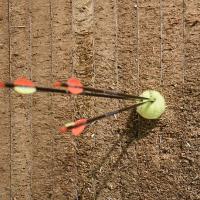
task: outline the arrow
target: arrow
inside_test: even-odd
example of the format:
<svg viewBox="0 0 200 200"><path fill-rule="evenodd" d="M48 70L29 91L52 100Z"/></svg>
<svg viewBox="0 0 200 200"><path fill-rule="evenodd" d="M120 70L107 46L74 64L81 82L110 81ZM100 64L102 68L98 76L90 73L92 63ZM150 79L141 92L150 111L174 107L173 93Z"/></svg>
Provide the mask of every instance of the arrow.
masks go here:
<svg viewBox="0 0 200 200"><path fill-rule="evenodd" d="M88 125L92 123L107 117L113 116L122 112L130 110L136 108L141 105L150 101L144 101L144 102L136 104L120 109L106 113L103 114L89 119L80 119L74 122L71 122L66 124L62 127L59 130L59 132L63 134L69 130L73 131L72 132L72 135L77 136L79 136L85 129Z"/></svg>
<svg viewBox="0 0 200 200"><path fill-rule="evenodd" d="M20 78L12 83L5 83L1 82L0 84L0 88L4 88L5 87L14 89L17 92L21 94L32 94L36 92L48 92L64 94L72 94L72 90L71 89L73 89L73 94L78 93L83 96L89 96L100 97L116 99L132 100L133 99L140 99L144 100L149 99L144 97L139 97L131 95L120 95L120 93L116 93L110 92L110 94L105 92L105 91L101 93L92 93L87 91L80 93L80 90L83 90L83 88L77 88L79 87L83 87L79 85L76 86L71 86L69 91L64 89L62 89L43 87L35 86L35 84L31 81L25 78ZM97 89L92 89L92 90L96 91L100 91ZM57 84L53 84L56 86L58 86L58 82ZM73 83L77 81L72 81L70 82ZM75 87L76 91L75 92L74 88Z"/></svg>
<svg viewBox="0 0 200 200"><path fill-rule="evenodd" d="M62 82L58 81L53 85L56 87L67 87L67 89L70 93L75 94L83 94L81 95L87 94L91 96L93 95L91 94L102 95L106 95L102 97L108 97L112 98L111 96L115 97L116 96L121 97L121 99L139 99L146 100L149 98L143 97L132 95L126 94L118 92L105 90L88 87L83 86L83 85L78 79L71 77L73 78L69 78L67 82ZM83 91L87 91L86 93ZM92 91L94 93L91 93ZM89 91L90 93L88 93Z"/></svg>
<svg viewBox="0 0 200 200"><path fill-rule="evenodd" d="M64 94L76 94L74 93L84 96L89 96L100 97L116 99L132 100L135 99L148 100L148 98L144 97L137 96L119 93L118 93L111 91L107 91L86 87L86 90L90 89L88 90L98 91L100 92L97 92L83 91L83 87L84 88L81 83L76 80L72 79L68 82L70 82L70 84L74 83L78 84L76 86L72 85L66 89L59 89L55 88L43 87L35 86L35 84L31 81L25 78L20 78L12 83L5 83L1 82L0 84L0 88L2 88L6 87L14 89L17 92L21 94L32 94L36 92L48 92ZM58 85L62 85L62 83L58 83L58 81L54 86L58 87ZM80 94L80 89L83 92L81 93Z"/></svg>

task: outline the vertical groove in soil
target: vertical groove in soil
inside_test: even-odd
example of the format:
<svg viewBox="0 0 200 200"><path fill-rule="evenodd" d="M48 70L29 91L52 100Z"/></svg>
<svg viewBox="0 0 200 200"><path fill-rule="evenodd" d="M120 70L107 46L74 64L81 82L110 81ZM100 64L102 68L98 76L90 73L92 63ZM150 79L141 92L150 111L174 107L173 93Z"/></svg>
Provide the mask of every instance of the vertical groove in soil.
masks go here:
<svg viewBox="0 0 200 200"><path fill-rule="evenodd" d="M30 96L20 95L8 89L1 89L0 94L0 173L1 177L0 186L0 199L5 200L10 199L14 200L49 199L61 200L114 199L120 200L145 199L151 200L160 199L199 199L199 132L200 114L199 110L200 58L199 16L200 10L199 0L167 0L102 0L42 0L0 0L0 81L12 81L22 76L29 78L40 85L51 86L53 82L60 79L65 80L73 75L78 77L84 84L105 89L112 89L137 94L147 89L155 89L160 91L165 97L167 104L166 111L158 121L150 121L142 119L134 112L126 112L111 118L100 121L88 127L80 137L76 138L67 133L64 137L58 133L58 128L69 121L84 117L88 118L134 103L132 102L111 100L100 98L39 93Z"/></svg>
<svg viewBox="0 0 200 200"><path fill-rule="evenodd" d="M115 165L117 160L117 156L121 149L118 143L117 145L118 140L116 130L117 125L117 121L112 116L111 118L102 120L94 125L95 145L93 149L92 159L94 164L92 169L90 173L93 175L96 184L95 199L99 199L114 198L120 199L120 189L119 187L120 177L116 170ZM95 60L95 87L109 89L117 89L117 80L116 57L116 28L116 2L114 0L110 1L96 1L94 10L95 16ZM116 109L118 104L116 100L111 100L103 99L97 98L99 99L95 99L95 106L94 110L96 114L101 114L108 111Z"/></svg>
<svg viewBox="0 0 200 200"><path fill-rule="evenodd" d="M161 184L157 187L160 192L162 187L162 193L159 194L160 198L167 198L171 199L175 198L179 198L180 192L177 193L176 191L180 191L180 178L182 175L180 169L181 169L180 162L176 162L175 159L180 161L179 154L182 140L185 135L180 130L184 128L184 124L180 129L179 124L184 121L181 115L181 109L183 105L182 94L182 86L183 82L182 75L183 75L182 58L183 39L182 30L183 25L182 18L182 0L173 3L162 1L162 14L163 26L162 31L163 35L162 39L163 53L162 61L163 59L163 88L162 92L167 102L167 109L161 124L162 130L159 135L159 147L160 145L159 159L160 169L161 173L158 173L157 176L160 177ZM170 184L170 177L173 173L173 180ZM169 192L173 186L174 192ZM165 124L169 124L166 126Z"/></svg>
<svg viewBox="0 0 200 200"><path fill-rule="evenodd" d="M119 90L128 92L128 93L137 95L138 89L138 65L137 56L138 38L137 15L137 1L127 1L125 5L122 0L118 0L118 26L119 30L118 37L118 44L117 48L118 54L118 58ZM121 195L120 199L136 199L138 187L137 186L137 162L136 158L135 143L137 138L138 124L138 118L134 110L125 113L121 113L118 118L118 134L119 144L121 145L121 149L118 155L119 164L116 168L120 176L120 185ZM135 101L128 102L124 101L120 101L120 107L124 107L131 104L135 103ZM134 189L134 193L132 192Z"/></svg>
<svg viewBox="0 0 200 200"><path fill-rule="evenodd" d="M200 28L199 16L200 12L200 5L198 0L191 1L185 0L183 5L184 15L184 29L185 27L184 36L184 48L184 58L183 56L185 66L183 67L184 73L183 95L184 97L182 112L182 117L185 123L185 127L182 138L182 151L180 154L181 167L180 170L180 183L182 187L179 190L181 195L186 199L199 199L199 163L199 150L200 144L199 140L200 136L200 114L199 110L200 104L200 61L200 34L199 36Z"/></svg>
<svg viewBox="0 0 200 200"><path fill-rule="evenodd" d="M11 91L11 113L12 111L11 120L11 188L12 198L31 199L31 168L30 170L31 162L31 147L30 116L30 97L26 96L22 96ZM29 9L25 1L21 1L19 2L14 0L9 2L10 22L10 78L12 81L19 77L23 76L30 77L29 56L29 16Z"/></svg>
<svg viewBox="0 0 200 200"><path fill-rule="evenodd" d="M93 46L94 43L93 38L93 0L78 0L76 1L72 1L72 5L73 39L74 43L73 50L73 75L81 80L82 84L92 85L94 75ZM92 178L89 176L89 172L93 164L92 160L88 159L92 153L92 148L91 150L93 144L91 136L92 130L88 128L76 141L77 147L77 166L78 180L77 184L78 188L78 198L87 199L92 199L94 194L94 187ZM86 118L91 117L92 112L86 112L92 108L93 102L93 98L83 97L76 97L75 100L75 109L74 107L75 115L75 120L81 118Z"/></svg>
<svg viewBox="0 0 200 200"><path fill-rule="evenodd" d="M54 130L52 117L51 100L51 95L43 93L35 93L32 98L32 134L33 141L32 150L33 148L32 156L33 154L32 163L32 198L38 200L43 199L47 199L52 197L52 188L53 180L52 167L53 163L52 158L52 141ZM52 81L51 78L51 32L49 31L51 27L50 14L50 4L49 0L40 1L38 0L34 0L31 4L32 31L32 78L38 85L49 86Z"/></svg>
<svg viewBox="0 0 200 200"><path fill-rule="evenodd" d="M11 129L10 118L11 120L10 103L10 95L8 90L1 90L0 93L0 114L1 118L0 123L1 136L0 143L0 172L1 176L0 187L0 199L10 199L11 197L11 192L10 188L11 180L11 156L10 158L11 152L11 139L10 135ZM10 76L9 71L9 31L9 3L5 0L0 2L0 19L1 17L0 24L0 55L2 56L0 59L0 80L3 81L9 81Z"/></svg>
<svg viewBox="0 0 200 200"><path fill-rule="evenodd" d="M152 0L148 1L142 0L137 3L138 11L138 45L138 52L139 74L139 89L140 93L147 89L161 90L160 84L161 76L161 43L161 31L160 0ZM132 193L129 193L129 195L126 199L140 198L143 199L149 198L151 199L155 198L155 194L157 185L151 180L155 178L153 174L158 170L159 166L159 146L157 141L159 133L158 127L160 125L154 121L146 120L140 117L136 121L137 126L138 130L135 130L136 138L137 141L135 150L136 152L135 159L137 164L136 168L138 172L135 172L136 179L132 180L137 184L136 191ZM150 190L148 185L153 188L152 194L149 196Z"/></svg>
<svg viewBox="0 0 200 200"><path fill-rule="evenodd" d="M32 26L31 9L31 0L28 0L28 11L29 15L28 17L29 23L28 28L29 26L29 59L28 63L29 61L30 72L29 76L32 81ZM32 134L33 136L32 127L32 113L33 101L32 96L31 94L30 101L30 116L29 120L30 130L30 136L31 152L31 161L33 160L33 148L32 150L33 145L33 141ZM31 196L33 196L32 187L32 161L30 164L29 171L30 169L30 190Z"/></svg>
<svg viewBox="0 0 200 200"><path fill-rule="evenodd" d="M76 184L77 180L76 163L76 157L75 146L72 138L70 133L66 133L65 137L64 137L58 133L59 127L72 120L73 120L74 110L74 103L73 98L65 95L52 94L53 130L52 132L53 136L53 189L53 199L70 199L74 200L76 196ZM72 5L70 0L61 0L57 1L52 1L52 74L53 76L51 82L52 83L58 80L67 80L72 74L72 55L73 51L72 28Z"/></svg>
<svg viewBox="0 0 200 200"><path fill-rule="evenodd" d="M53 79L53 13L52 4L52 0L49 0L49 7L50 23L50 75L52 81ZM51 162L52 160L51 173L52 176L51 181L52 181L51 184L51 189L50 193L52 196L52 200L54 196L54 192L53 190L55 181L54 172L54 167L53 163L54 159L54 138L52 135L51 142ZM52 114L53 112L53 97L51 93L50 98L50 107Z"/></svg>

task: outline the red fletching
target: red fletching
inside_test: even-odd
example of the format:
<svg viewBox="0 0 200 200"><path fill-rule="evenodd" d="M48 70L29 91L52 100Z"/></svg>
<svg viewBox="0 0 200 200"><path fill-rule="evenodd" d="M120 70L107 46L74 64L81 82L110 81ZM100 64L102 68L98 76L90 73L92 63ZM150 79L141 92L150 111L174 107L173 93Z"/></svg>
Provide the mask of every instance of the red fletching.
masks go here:
<svg viewBox="0 0 200 200"><path fill-rule="evenodd" d="M83 118L81 119L80 119L75 122L75 126L77 126L87 123L87 119Z"/></svg>
<svg viewBox="0 0 200 200"><path fill-rule="evenodd" d="M62 135L63 134L67 131L67 127L64 126L60 128L59 131Z"/></svg>
<svg viewBox="0 0 200 200"><path fill-rule="evenodd" d="M4 88L5 87L5 83L1 82L0 83L0 88Z"/></svg>
<svg viewBox="0 0 200 200"><path fill-rule="evenodd" d="M35 87L34 83L31 81L25 78L21 78L17 79L14 83L15 86L24 86L31 87Z"/></svg>
<svg viewBox="0 0 200 200"><path fill-rule="evenodd" d="M86 127L87 119L80 119L76 121L75 124L77 126L79 126L72 129L72 133L74 136L78 136L83 132ZM81 124L83 125L80 125Z"/></svg>
<svg viewBox="0 0 200 200"><path fill-rule="evenodd" d="M80 136L80 135L84 130L86 126L84 125L82 125L78 127L72 129L72 134L75 136Z"/></svg>
<svg viewBox="0 0 200 200"><path fill-rule="evenodd" d="M54 83L53 86L56 87L60 87L61 86L61 82L58 81Z"/></svg>
<svg viewBox="0 0 200 200"><path fill-rule="evenodd" d="M73 94L79 94L83 92L83 86L81 82L77 79L73 78L70 78L70 80L69 78L67 82L68 86L68 91L72 93Z"/></svg>

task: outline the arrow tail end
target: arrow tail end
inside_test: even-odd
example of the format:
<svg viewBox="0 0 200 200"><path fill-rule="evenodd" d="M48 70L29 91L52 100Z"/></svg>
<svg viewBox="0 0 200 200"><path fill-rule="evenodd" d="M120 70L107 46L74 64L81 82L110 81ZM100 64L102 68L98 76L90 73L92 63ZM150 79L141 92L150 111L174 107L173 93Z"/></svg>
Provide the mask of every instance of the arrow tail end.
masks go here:
<svg viewBox="0 0 200 200"><path fill-rule="evenodd" d="M5 83L4 82L0 82L0 88L5 88Z"/></svg>
<svg viewBox="0 0 200 200"><path fill-rule="evenodd" d="M63 134L67 132L67 127L65 126L61 127L60 127L59 131L62 135Z"/></svg>

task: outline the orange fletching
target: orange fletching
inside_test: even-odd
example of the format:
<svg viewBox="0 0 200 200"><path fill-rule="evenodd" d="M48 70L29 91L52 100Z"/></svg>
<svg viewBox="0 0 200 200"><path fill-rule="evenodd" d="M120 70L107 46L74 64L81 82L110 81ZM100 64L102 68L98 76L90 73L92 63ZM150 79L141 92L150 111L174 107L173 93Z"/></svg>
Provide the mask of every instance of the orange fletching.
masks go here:
<svg viewBox="0 0 200 200"><path fill-rule="evenodd" d="M5 83L1 82L0 83L0 88L4 88L5 87Z"/></svg>
<svg viewBox="0 0 200 200"><path fill-rule="evenodd" d="M77 120L75 123L76 126L79 126L72 129L72 133L74 136L78 136L83 132L86 127L87 119L79 119L81 120Z"/></svg>
<svg viewBox="0 0 200 200"><path fill-rule="evenodd" d="M74 78L70 78L67 82L68 86L68 91L72 93L73 94L79 94L83 92L83 85L82 84L78 79Z"/></svg>
<svg viewBox="0 0 200 200"><path fill-rule="evenodd" d="M83 118L81 119L80 119L75 122L75 126L77 126L87 123L87 119Z"/></svg>
<svg viewBox="0 0 200 200"><path fill-rule="evenodd" d="M17 79L14 83L15 86L24 86L31 87L35 87L34 83L31 81L25 78L21 78Z"/></svg>
<svg viewBox="0 0 200 200"><path fill-rule="evenodd" d="M80 135L84 130L86 126L84 125L77 127L72 129L72 134L75 136L80 136Z"/></svg>
<svg viewBox="0 0 200 200"><path fill-rule="evenodd" d="M58 81L54 83L53 86L56 87L60 87L61 86L61 82Z"/></svg>
<svg viewBox="0 0 200 200"><path fill-rule="evenodd" d="M60 128L59 131L62 135L63 134L67 131L67 127L64 126Z"/></svg>

